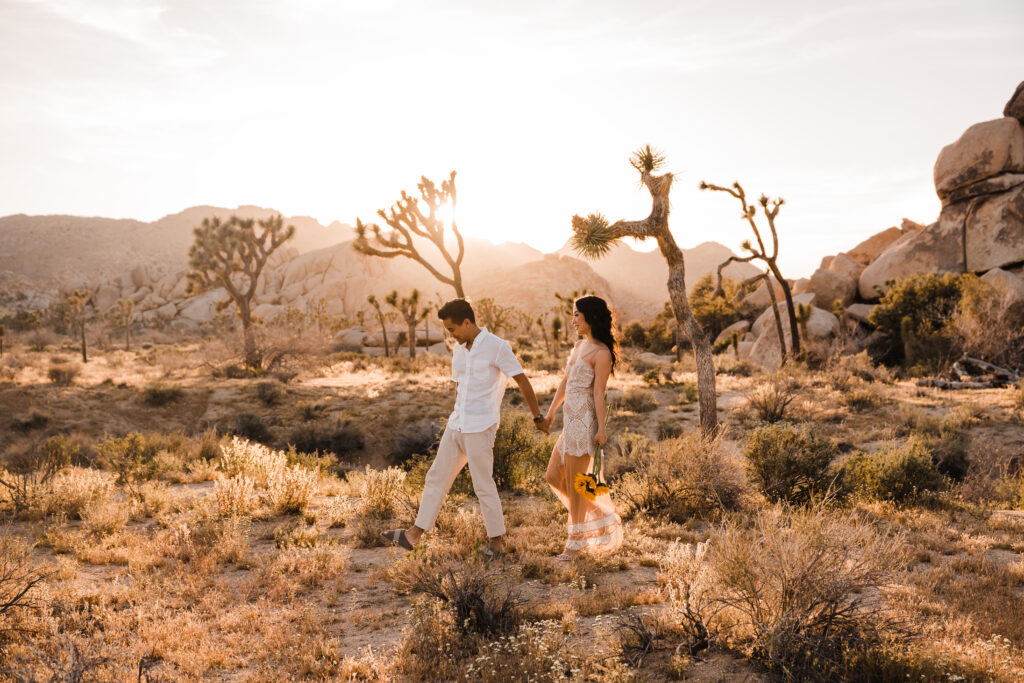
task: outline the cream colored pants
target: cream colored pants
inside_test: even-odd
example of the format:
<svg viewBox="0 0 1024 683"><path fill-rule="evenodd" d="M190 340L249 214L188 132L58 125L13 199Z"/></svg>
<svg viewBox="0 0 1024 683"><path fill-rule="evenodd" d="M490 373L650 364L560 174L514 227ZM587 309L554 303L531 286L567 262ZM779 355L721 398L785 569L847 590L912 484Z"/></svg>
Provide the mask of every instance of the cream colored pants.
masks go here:
<svg viewBox="0 0 1024 683"><path fill-rule="evenodd" d="M468 463L474 489L479 502L488 537L498 537L506 533L500 498L493 477L493 448L497 424L483 432L465 433L458 430L446 428L440 442L436 456L426 475L420 506L415 525L427 531L433 527L443 502L460 470Z"/></svg>

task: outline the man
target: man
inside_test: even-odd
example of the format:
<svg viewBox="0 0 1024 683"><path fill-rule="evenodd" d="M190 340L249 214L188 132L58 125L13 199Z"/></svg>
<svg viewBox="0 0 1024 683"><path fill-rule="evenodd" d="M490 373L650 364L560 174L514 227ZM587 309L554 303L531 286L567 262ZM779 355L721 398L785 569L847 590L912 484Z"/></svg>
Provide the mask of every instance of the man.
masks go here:
<svg viewBox="0 0 1024 683"><path fill-rule="evenodd" d="M437 454L426 475L416 522L408 528L391 530L381 534L392 543L410 551L420 540L423 533L433 527L443 502L458 473L467 461L489 539L488 555L501 550L505 528L500 498L493 477L493 445L500 417L500 408L508 376L515 380L539 430L544 422L533 388L507 341L476 325L474 311L467 301L455 298L437 311L444 327L457 343L452 353L452 378L457 384L455 405L439 444Z"/></svg>

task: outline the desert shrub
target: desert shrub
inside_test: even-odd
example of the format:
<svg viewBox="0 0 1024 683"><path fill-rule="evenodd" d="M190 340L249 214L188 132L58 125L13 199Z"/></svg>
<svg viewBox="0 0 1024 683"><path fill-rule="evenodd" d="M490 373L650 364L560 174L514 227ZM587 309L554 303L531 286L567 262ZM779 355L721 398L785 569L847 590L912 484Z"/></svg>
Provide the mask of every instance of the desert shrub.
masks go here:
<svg viewBox="0 0 1024 683"><path fill-rule="evenodd" d="M129 519L129 512L126 506L121 502L106 498L102 498L91 502L84 506L81 513L81 517L84 529L94 536L101 538L112 535L124 529Z"/></svg>
<svg viewBox="0 0 1024 683"><path fill-rule="evenodd" d="M657 438L659 441L667 439L677 438L685 432L685 425L682 421L676 420L662 420L658 422L657 431Z"/></svg>
<svg viewBox="0 0 1024 683"><path fill-rule="evenodd" d="M168 530L167 535L169 555L178 560L200 566L227 561L241 562L247 559L249 550L248 533L249 525L246 519L236 516L209 516L201 514L190 520L178 522Z"/></svg>
<svg viewBox="0 0 1024 683"><path fill-rule="evenodd" d="M694 431L677 438L664 440L646 447L641 443L635 444L627 459L634 463L634 469L611 483L624 516L628 518L640 513L665 516L672 521L684 522L693 517L716 517L724 511L738 507L743 491L743 477L739 465L729 453L721 438L707 440Z"/></svg>
<svg viewBox="0 0 1024 683"><path fill-rule="evenodd" d="M46 427L50 418L46 415L32 410L27 416L19 418L12 419L11 424L11 429L21 432L27 432L32 431Z"/></svg>
<svg viewBox="0 0 1024 683"><path fill-rule="evenodd" d="M622 344L637 348L645 348L647 343L647 338L646 331L642 323L638 320L634 320L627 325L622 331L621 340L622 338Z"/></svg>
<svg viewBox="0 0 1024 683"><path fill-rule="evenodd" d="M566 636L562 623L552 619L521 624L516 632L485 643L476 658L465 667L466 679L488 683L502 683L506 681L560 681L576 679L582 674L579 656L566 647Z"/></svg>
<svg viewBox="0 0 1024 683"><path fill-rule="evenodd" d="M142 402L146 405L153 407L161 407L180 400L184 393L180 387L171 386L161 382L154 382L143 389L142 396Z"/></svg>
<svg viewBox="0 0 1024 683"><path fill-rule="evenodd" d="M940 420L924 418L919 422L913 433L928 452L935 467L940 474L955 481L961 481L966 474L969 466L968 446L969 442L968 431L958 424L954 415L949 415Z"/></svg>
<svg viewBox="0 0 1024 683"><path fill-rule="evenodd" d="M266 406L272 406L277 404L284 398L284 391L279 382L273 381L264 381L256 384L255 391L257 399Z"/></svg>
<svg viewBox="0 0 1024 683"><path fill-rule="evenodd" d="M962 295L950 324L959 349L970 355L1004 367L1024 367L1024 302L1016 301L1011 293L1003 291L973 275L962 276L961 283Z"/></svg>
<svg viewBox="0 0 1024 683"><path fill-rule="evenodd" d="M47 574L33 562L31 545L25 539L5 528L0 533L0 622L3 626L2 641L7 641L11 636L28 631L25 625L24 616L39 609L42 605L37 599L37 586L47 578Z"/></svg>
<svg viewBox="0 0 1024 683"><path fill-rule="evenodd" d="M436 452L440 434L437 423L432 420L420 420L420 421L396 427L390 458L394 464L401 465L405 463L414 455L424 455Z"/></svg>
<svg viewBox="0 0 1024 683"><path fill-rule="evenodd" d="M221 446L221 457L219 463L222 470L230 477L240 475L251 478L255 486L263 488L267 487L272 478L287 467L287 458L285 453L270 448L261 444L250 442L236 436L231 438L230 442Z"/></svg>
<svg viewBox="0 0 1024 683"><path fill-rule="evenodd" d="M495 436L494 447L493 477L496 484L502 490L524 489L531 490L542 482L546 467L555 439L538 432L529 416L519 412L504 412L501 417Z"/></svg>
<svg viewBox="0 0 1024 683"><path fill-rule="evenodd" d="M788 407L797 397L797 387L793 382L786 378L776 375L748 392L748 401L760 420L770 423L779 422L785 418Z"/></svg>
<svg viewBox="0 0 1024 683"><path fill-rule="evenodd" d="M214 486L214 500L218 513L225 516L232 516L247 515L251 513L256 503L253 480L243 475L238 474L229 478L218 480Z"/></svg>
<svg viewBox="0 0 1024 683"><path fill-rule="evenodd" d="M59 386L71 386L80 372L80 366L73 364L58 364L50 367L48 371L48 376L51 382Z"/></svg>
<svg viewBox="0 0 1024 683"><path fill-rule="evenodd" d="M466 663L474 660L484 639L480 636L470 637L459 634L453 614L442 601L429 598L420 598L413 603L408 624L403 631L402 641L395 658L395 667L405 680L428 681L455 681L465 678Z"/></svg>
<svg viewBox="0 0 1024 683"><path fill-rule="evenodd" d="M1024 412L1024 381L1016 383L1012 397L1011 404L1016 410Z"/></svg>
<svg viewBox="0 0 1024 683"><path fill-rule="evenodd" d="M364 471L352 471L347 474L347 480L359 498L357 512L360 516L373 519L391 519L409 506L408 494L405 489L406 471L393 467L383 470L376 470L367 465Z"/></svg>
<svg viewBox="0 0 1024 683"><path fill-rule="evenodd" d="M855 386L851 386L842 392L842 398L843 404L855 412L862 412L880 407L886 403L884 396L871 386L866 386L859 385Z"/></svg>
<svg viewBox="0 0 1024 683"><path fill-rule="evenodd" d="M677 404L686 404L695 402L698 398L698 388L696 382L681 382L680 389L680 393L677 399Z"/></svg>
<svg viewBox="0 0 1024 683"><path fill-rule="evenodd" d="M233 419L229 430L231 433L251 441L256 441L262 443L267 443L271 441L272 437L267 425L261 417L253 413L247 412L237 413Z"/></svg>
<svg viewBox="0 0 1024 683"><path fill-rule="evenodd" d="M850 355L837 355L832 357L829 362L826 373L829 382L836 390L843 391L849 387L854 378L868 382L892 383L892 375L884 365L874 365L866 349L856 354Z"/></svg>
<svg viewBox="0 0 1024 683"><path fill-rule="evenodd" d="M675 541L658 560L658 583L664 587L668 597L668 605L675 622L681 626L685 639L683 643L691 656L708 647L712 639L712 621L722 607L715 594L714 575L710 565L705 559L709 543L686 544Z"/></svg>
<svg viewBox="0 0 1024 683"><path fill-rule="evenodd" d="M929 372L943 367L959 354L956 336L949 323L958 308L966 279L971 276L930 273L892 282L890 288L870 315L870 321L881 334L870 350L877 359L888 365L903 365L908 368L918 367Z"/></svg>
<svg viewBox="0 0 1024 683"><path fill-rule="evenodd" d="M291 513L302 512L307 508L316 494L319 486L319 472L298 465L294 465L280 470L271 475L267 488L266 497L268 502L273 509L279 513Z"/></svg>
<svg viewBox="0 0 1024 683"><path fill-rule="evenodd" d="M646 413L656 410L658 406L657 400L653 392L643 388L633 387L625 391L617 403L620 408L636 413Z"/></svg>
<svg viewBox="0 0 1024 683"><path fill-rule="evenodd" d="M830 464L837 451L835 445L827 439L815 435L808 427L801 428L786 424L769 424L754 430L746 440L743 451L747 458L746 470L750 479L770 502L784 501L796 504L804 504L820 499L831 486Z"/></svg>
<svg viewBox="0 0 1024 683"><path fill-rule="evenodd" d="M732 303L736 298L740 286L729 277L723 277L722 284L724 296L715 296L716 284L714 276L709 273L695 283L689 295L689 300L694 316L711 339L716 339L725 328L743 319L751 319L761 311L749 302L737 304Z"/></svg>
<svg viewBox="0 0 1024 683"><path fill-rule="evenodd" d="M322 415L326 408L325 404L305 401L298 403L299 417L305 422L313 421L319 419Z"/></svg>
<svg viewBox="0 0 1024 683"><path fill-rule="evenodd" d="M45 487L42 504L44 513L51 515L63 515L70 519L84 519L86 509L107 500L114 490L115 478L114 474L93 469L76 467L63 469L52 477Z"/></svg>
<svg viewBox="0 0 1024 683"><path fill-rule="evenodd" d="M659 367L652 367L644 372L641 379L648 385L658 385L661 380Z"/></svg>
<svg viewBox="0 0 1024 683"><path fill-rule="evenodd" d="M98 465L114 472L118 475L118 483L133 489L139 483L154 477L158 469L157 455L168 445L157 435L131 432L122 437L109 437L96 446Z"/></svg>
<svg viewBox="0 0 1024 683"><path fill-rule="evenodd" d="M275 544L279 549L296 548L316 548L319 541L319 534L315 525L310 525L301 520L297 520L294 522L282 524L275 528L273 534Z"/></svg>
<svg viewBox="0 0 1024 683"><path fill-rule="evenodd" d="M51 479L68 466L77 458L80 448L78 443L62 435L55 435L44 442L34 451L18 451L8 457L7 468L0 471L0 484L4 503L9 506L16 516L39 512L44 506L47 486Z"/></svg>
<svg viewBox="0 0 1024 683"><path fill-rule="evenodd" d="M500 574L472 561L430 572L422 572L414 590L438 599L451 611L457 629L464 634L477 634L489 636L505 635L515 632L521 620L519 606L520 600L511 588L502 588Z"/></svg>
<svg viewBox="0 0 1024 683"><path fill-rule="evenodd" d="M713 571L717 598L726 608L730 640L746 647L751 656L785 678L793 680L827 680L835 678L849 655L879 645L889 623L882 610L885 602L868 600L869 591L883 585L903 563L903 539L885 535L878 527L855 514L819 509L794 509L776 506L758 511L751 526L732 519L711 534L708 560Z"/></svg>
<svg viewBox="0 0 1024 683"><path fill-rule="evenodd" d="M647 327L645 332L646 340L646 350L658 354L665 354L673 350L676 343L677 324L670 303L666 302L662 310L656 314L652 321Z"/></svg>
<svg viewBox="0 0 1024 683"><path fill-rule="evenodd" d="M332 453L339 458L344 458L363 449L364 445L364 439L362 433L354 422L350 420L339 420L330 424L317 422L310 424L296 426L288 435L286 442L300 452L307 452Z"/></svg>
<svg viewBox="0 0 1024 683"><path fill-rule="evenodd" d="M891 445L874 453L855 453L844 462L842 468L842 478L846 488L868 499L892 501L900 504L916 501L926 494L941 489L945 481L934 464L923 438L912 437L901 445Z"/></svg>
<svg viewBox="0 0 1024 683"><path fill-rule="evenodd" d="M319 472L323 474L334 472L338 465L338 458L332 453L327 453L321 454L315 451L313 453L297 451L294 446L289 446L285 452L287 464L300 466L306 469Z"/></svg>

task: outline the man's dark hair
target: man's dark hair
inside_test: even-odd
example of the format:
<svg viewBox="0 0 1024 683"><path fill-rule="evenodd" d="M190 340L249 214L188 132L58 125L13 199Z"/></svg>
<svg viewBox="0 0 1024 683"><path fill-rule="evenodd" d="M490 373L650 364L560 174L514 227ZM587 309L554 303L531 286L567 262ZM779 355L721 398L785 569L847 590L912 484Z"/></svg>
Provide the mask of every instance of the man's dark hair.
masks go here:
<svg viewBox="0 0 1024 683"><path fill-rule="evenodd" d="M438 311L438 318L442 320L449 319L455 324L458 325L468 319L475 324L475 314L470 304L465 299L453 299L444 304Z"/></svg>

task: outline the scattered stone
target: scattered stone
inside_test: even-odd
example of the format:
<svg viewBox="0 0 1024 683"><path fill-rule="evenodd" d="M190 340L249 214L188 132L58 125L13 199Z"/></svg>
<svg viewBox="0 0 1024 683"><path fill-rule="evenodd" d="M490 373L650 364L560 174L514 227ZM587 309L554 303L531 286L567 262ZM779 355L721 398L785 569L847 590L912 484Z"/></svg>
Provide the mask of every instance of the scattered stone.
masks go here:
<svg viewBox="0 0 1024 683"><path fill-rule="evenodd" d="M868 324L869 317L872 311L876 308L876 304L855 303L846 307L845 312L848 317L861 323Z"/></svg>

